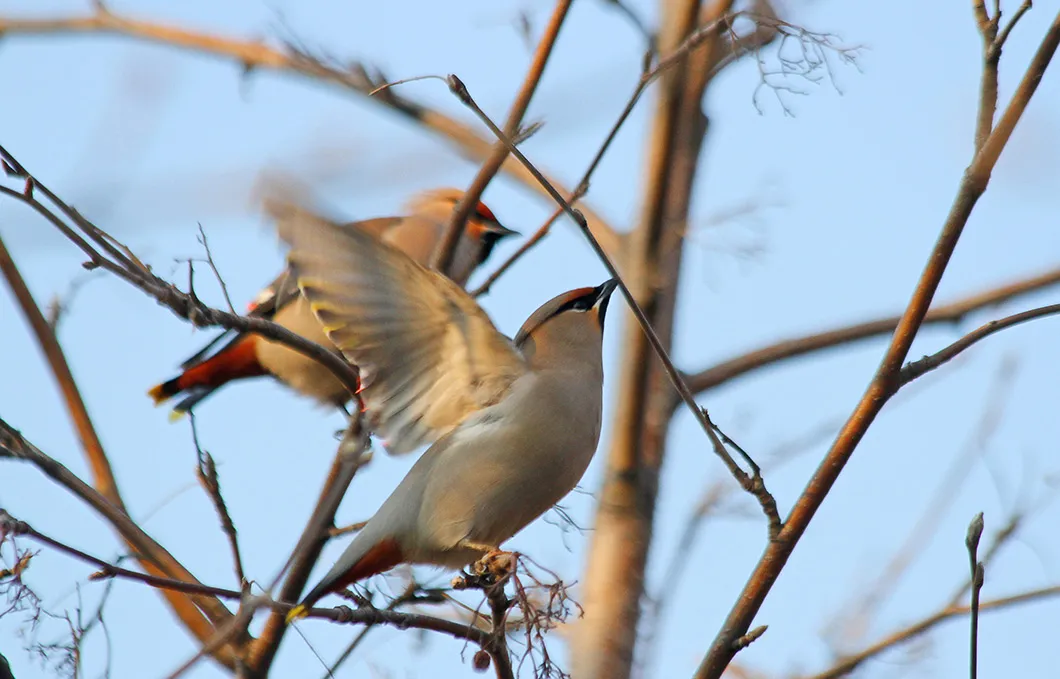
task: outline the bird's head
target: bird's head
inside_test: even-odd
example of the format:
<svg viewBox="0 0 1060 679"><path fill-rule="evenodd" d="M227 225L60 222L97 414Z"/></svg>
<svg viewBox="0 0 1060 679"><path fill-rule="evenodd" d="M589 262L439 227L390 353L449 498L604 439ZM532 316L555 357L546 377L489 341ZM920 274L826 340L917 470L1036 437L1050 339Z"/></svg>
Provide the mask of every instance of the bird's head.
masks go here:
<svg viewBox="0 0 1060 679"><path fill-rule="evenodd" d="M575 289L558 295L541 306L528 318L514 338L514 343L526 353L532 348L527 345L533 342L532 352L540 353L541 349L564 345L594 347L598 355L609 300L617 285L617 279L611 279L598 286Z"/></svg>
<svg viewBox="0 0 1060 679"><path fill-rule="evenodd" d="M458 244L447 275L462 285L475 268L483 263L490 257L496 244L504 238L520 234L502 225L491 209L480 201L469 214L461 240ZM440 242L446 231L444 226L448 224L458 203L465 195L464 191L454 188L440 188L425 191L415 195L407 205L410 214L421 216L442 227L437 231Z"/></svg>

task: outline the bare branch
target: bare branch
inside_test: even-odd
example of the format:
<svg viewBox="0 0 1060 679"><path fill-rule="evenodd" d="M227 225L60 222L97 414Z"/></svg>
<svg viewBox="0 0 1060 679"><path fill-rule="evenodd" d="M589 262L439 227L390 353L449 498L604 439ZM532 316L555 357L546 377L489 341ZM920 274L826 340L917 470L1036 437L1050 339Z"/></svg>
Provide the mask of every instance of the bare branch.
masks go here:
<svg viewBox="0 0 1060 679"><path fill-rule="evenodd" d="M30 174L7 150L0 146L0 157L12 170L8 173L25 180L27 188L22 193L0 184L0 194L10 196L31 207L55 226L89 258L86 268L102 268L141 290L180 317L188 320L197 326L219 326L229 329L255 333L277 341L323 364L355 395L359 387L356 370L333 350L317 344L271 321L262 318L241 316L209 307L196 297L193 290L183 293L172 284L158 277L125 246L83 217ZM35 198L34 190L39 190L83 233L85 238L47 206Z"/></svg>
<svg viewBox="0 0 1060 679"><path fill-rule="evenodd" d="M204 451L199 461L196 471L198 479L210 498L220 519L223 531L229 543L236 575L241 590L245 591L250 586L246 577L238 541L237 531L221 492L215 463L211 455Z"/></svg>
<svg viewBox="0 0 1060 679"><path fill-rule="evenodd" d="M457 246L461 232L471 212L475 210L484 191L508 157L508 147L498 142L474 178L468 189L456 205L444 238L434 253L431 263L433 270L445 271L451 262ZM527 109L541 79L573 0L558 0L544 33L533 56L529 70L519 91L511 106L504 128L506 136L516 137Z"/></svg>
<svg viewBox="0 0 1060 679"><path fill-rule="evenodd" d="M198 225L199 237L199 241L203 246L206 256L207 262L213 273L218 283L229 311L233 314L237 313L231 299L225 282L214 260L211 252L206 234L201 224Z"/></svg>
<svg viewBox="0 0 1060 679"><path fill-rule="evenodd" d="M719 679L734 655L733 641L745 634L800 538L864 435L884 405L901 385L901 366L921 325L965 225L978 199L985 191L997 159L1036 89L1060 42L1060 14L1058 12L1004 114L965 172L957 196L914 292L874 378L832 446L792 509L778 538L768 545L695 675L699 679Z"/></svg>
<svg viewBox="0 0 1060 679"><path fill-rule="evenodd" d="M984 567L977 557L978 546L984 527L983 513L979 512L969 525L966 541L970 564L971 576L971 599L970 612L971 630L970 653L970 679L976 679L977 675L978 639L978 624L980 601L980 594L984 581Z"/></svg>
<svg viewBox="0 0 1060 679"><path fill-rule="evenodd" d="M892 333L902 317L894 316L842 327L797 338L780 341L727 360L687 376L686 379L693 391L700 392L714 388L747 373L785 360L867 339ZM924 325L957 324L973 312L1001 304L1011 299L1060 283L1060 267L1037 275L988 289L931 309L924 318Z"/></svg>
<svg viewBox="0 0 1060 679"><path fill-rule="evenodd" d="M949 606L907 627L893 633L857 653L846 656L838 663L824 672L805 677L802 679L838 679L849 674L867 661L897 646L917 638L944 622L956 617L963 617L971 612L970 607ZM1022 604L1060 596L1060 586L1052 586L980 603L979 610L983 612L1000 610Z"/></svg>
<svg viewBox="0 0 1060 679"><path fill-rule="evenodd" d="M96 432L57 338L35 302L2 239L0 239L0 268L32 329L62 393L67 409L90 467L98 493L85 485L64 467L59 475L47 472L43 454L20 436L16 431L0 419L0 446L16 456L29 459L69 488L74 480L84 487L79 495L84 499L94 495L92 505L109 521L140 559L141 566L151 575L195 582L195 578L167 551L141 531L128 517L107 456ZM163 594L174 612L191 633L201 640L208 639L214 626L227 620L231 615L217 600L204 597L191 599L176 592L168 591ZM15 170L21 170L21 166L0 148L8 165ZM217 657L224 665L232 662L231 651L227 650ZM32 180L27 180L27 191L21 195L32 201Z"/></svg>
<svg viewBox="0 0 1060 679"><path fill-rule="evenodd" d="M440 618L413 613L406 613L370 607L362 607L355 609L345 606L331 608L311 608L306 617L313 619L321 619L343 624L391 625L401 629L415 628L443 633L461 641L470 641L484 647L490 642L490 632L468 625ZM284 615L291 605L281 606L277 605L273 608Z"/></svg>
<svg viewBox="0 0 1060 679"><path fill-rule="evenodd" d="M201 586L200 582L177 562L174 557L149 536L123 511L116 507L98 491L85 483L63 465L45 454L0 418L0 456L29 461L46 475L66 488L105 518L129 546L133 553L139 555L141 564L148 573L160 577L166 577ZM174 592L168 600L181 602L179 611L189 610L195 615L180 618L193 634L202 635L201 641L212 637L214 625L224 624L232 615L217 599L205 596L179 597ZM223 649L217 659L229 666L234 660L231 649ZM165 569L154 564L165 564Z"/></svg>
<svg viewBox="0 0 1060 679"><path fill-rule="evenodd" d="M297 603L334 525L334 517L350 484L360 467L368 461L369 457L366 453L369 445L368 433L363 427L359 406L348 424L315 508L288 561L290 569L279 595L280 601ZM267 620L260 636L252 645L248 658L248 664L256 676L266 677L286 629L285 611L279 611L274 609Z"/></svg>
<svg viewBox="0 0 1060 679"><path fill-rule="evenodd" d="M612 277L616 279L626 301L675 388L694 415L710 441L714 452L720 457L739 484L748 492L761 499L767 514L770 496L765 488L754 461L741 450L737 450L752 470L752 476L744 472L729 454L705 408L699 406L668 355L666 350L647 317L618 271L589 229L585 216L571 205L533 165L504 133L482 110L471 96L463 82L456 75L449 75L448 79L450 90L484 122L498 138L504 142L512 153L542 184L553 198L579 227Z"/></svg>
<svg viewBox="0 0 1060 679"><path fill-rule="evenodd" d="M358 531L364 528L367 524L367 520L356 522L340 527L334 527L329 530L329 537L336 537Z"/></svg>
<svg viewBox="0 0 1060 679"><path fill-rule="evenodd" d="M28 536L59 551L98 567L100 570L90 575L89 580L102 580L116 577L144 583L155 588L190 594L213 596L232 599L240 599L240 592L170 578L160 577L129 570L109 563L43 534L37 531L24 521L17 520L0 507L0 538L7 534L17 536L23 535Z"/></svg>
<svg viewBox="0 0 1060 679"><path fill-rule="evenodd" d="M898 386L902 386L937 368L951 360L977 342L1003 329L1041 317L1060 313L1060 304L1055 304L1029 310L987 323L936 353L905 365L900 371Z"/></svg>
<svg viewBox="0 0 1060 679"><path fill-rule="evenodd" d="M373 78L364 67L356 64L342 68L330 65L290 43L285 45L286 50L278 50L258 41L246 41L191 31L163 24L124 18L111 11L97 11L92 16L49 19L19 19L0 17L0 36L65 34L116 35L152 43L164 44L194 52L230 59L248 73L258 69L299 76L360 95L405 117L449 141L465 155L476 161L484 161L493 150L493 144L456 119L410 99L397 96L389 91L371 96L383 83L377 78ZM583 210L590 219L597 236L606 250L614 255L619 251L620 235L598 214L583 206ZM502 168L509 176L542 195L547 196L538 186L535 178L519 164L509 160Z"/></svg>

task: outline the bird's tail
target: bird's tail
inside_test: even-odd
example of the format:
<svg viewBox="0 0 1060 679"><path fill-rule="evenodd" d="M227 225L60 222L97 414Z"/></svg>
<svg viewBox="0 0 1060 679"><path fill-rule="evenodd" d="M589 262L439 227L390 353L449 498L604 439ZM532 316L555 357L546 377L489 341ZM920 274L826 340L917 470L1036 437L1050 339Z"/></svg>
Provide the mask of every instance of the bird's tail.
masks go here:
<svg viewBox="0 0 1060 679"><path fill-rule="evenodd" d="M217 353L196 364L188 366L180 375L154 386L147 392L157 406L182 393L187 393L186 397L175 406L171 417L175 419L190 411L192 407L228 382L237 379L260 376L268 373L259 363L255 345L258 340L256 336L248 335L239 338Z"/></svg>
<svg viewBox="0 0 1060 679"><path fill-rule="evenodd" d="M402 552L396 538L387 538L380 540L371 539L368 534L362 532L350 545L337 562L318 584L306 594L301 603L290 610L286 617L288 623L306 616L311 608L319 599L332 592L337 592L358 581L386 571L403 562Z"/></svg>

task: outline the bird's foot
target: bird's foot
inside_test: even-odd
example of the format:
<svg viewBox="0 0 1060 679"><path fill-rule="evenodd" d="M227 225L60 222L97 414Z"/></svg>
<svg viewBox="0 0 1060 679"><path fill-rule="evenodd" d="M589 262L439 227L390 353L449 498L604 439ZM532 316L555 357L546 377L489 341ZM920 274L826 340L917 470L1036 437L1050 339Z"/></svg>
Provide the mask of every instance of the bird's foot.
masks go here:
<svg viewBox="0 0 1060 679"><path fill-rule="evenodd" d="M470 565L470 573L463 572L452 580L451 586L455 589L488 589L499 583L503 583L514 572L517 562L518 554L493 547L474 545L464 545L470 548L479 550L485 553L480 559Z"/></svg>
<svg viewBox="0 0 1060 679"><path fill-rule="evenodd" d="M472 565L473 572L477 575L482 576L491 576L496 581L500 581L508 577L514 570L516 562L516 553L493 549L489 551L480 559Z"/></svg>

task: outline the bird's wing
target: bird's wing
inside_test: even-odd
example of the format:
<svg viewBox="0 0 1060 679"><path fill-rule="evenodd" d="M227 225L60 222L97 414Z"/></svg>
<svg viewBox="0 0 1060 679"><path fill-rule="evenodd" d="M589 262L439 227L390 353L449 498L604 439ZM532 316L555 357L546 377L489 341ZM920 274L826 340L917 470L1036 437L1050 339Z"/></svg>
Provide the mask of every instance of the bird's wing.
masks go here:
<svg viewBox="0 0 1060 679"><path fill-rule="evenodd" d="M470 414L501 399L515 379L527 371L525 360L509 339L498 332L486 314L465 291L440 274L428 270L364 230L346 228L290 203L271 201L266 206L276 220L279 236L291 246L287 259L301 289L331 340L361 372L362 398L371 428L384 439L389 453L403 453L440 438Z"/></svg>

